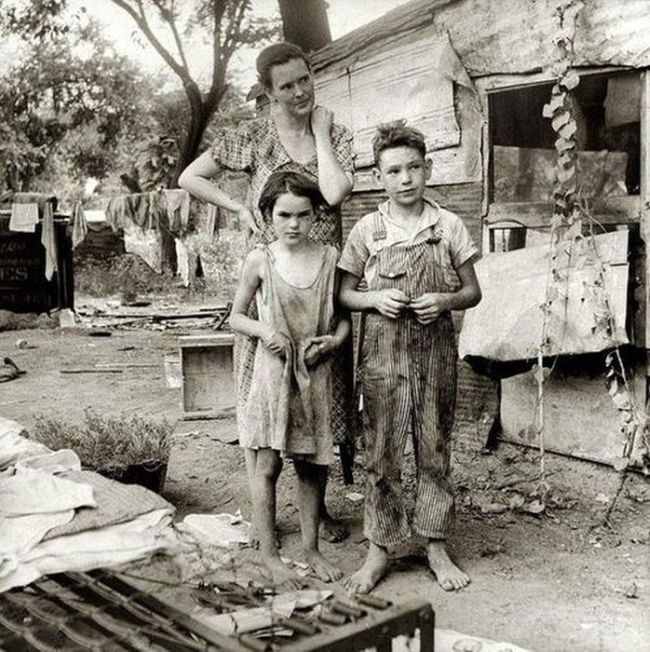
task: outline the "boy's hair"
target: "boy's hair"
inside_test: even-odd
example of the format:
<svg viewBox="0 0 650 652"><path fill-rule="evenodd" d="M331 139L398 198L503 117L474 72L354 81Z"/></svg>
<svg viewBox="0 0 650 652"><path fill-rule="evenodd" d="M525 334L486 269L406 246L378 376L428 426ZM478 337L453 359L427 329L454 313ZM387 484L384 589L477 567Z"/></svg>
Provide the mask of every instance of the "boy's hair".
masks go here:
<svg viewBox="0 0 650 652"><path fill-rule="evenodd" d="M309 198L316 216L318 212L318 208L326 203L317 184L313 181L302 174L292 171L275 171L268 178L261 192L258 206L265 220L270 220L276 202L279 196L286 193L289 193L299 197Z"/></svg>
<svg viewBox="0 0 650 652"><path fill-rule="evenodd" d="M272 89L271 69L275 66L285 64L292 60L299 59L305 62L308 69L311 70L309 59L303 50L298 46L289 42L280 42L266 47L258 56L256 62L259 83L268 89Z"/></svg>
<svg viewBox="0 0 650 652"><path fill-rule="evenodd" d="M377 132L372 141L373 153L376 165L379 165L380 156L383 151L388 149L400 147L409 147L417 150L425 159L426 155L425 135L417 129L407 126L404 120L398 120L392 122L380 124L377 128Z"/></svg>

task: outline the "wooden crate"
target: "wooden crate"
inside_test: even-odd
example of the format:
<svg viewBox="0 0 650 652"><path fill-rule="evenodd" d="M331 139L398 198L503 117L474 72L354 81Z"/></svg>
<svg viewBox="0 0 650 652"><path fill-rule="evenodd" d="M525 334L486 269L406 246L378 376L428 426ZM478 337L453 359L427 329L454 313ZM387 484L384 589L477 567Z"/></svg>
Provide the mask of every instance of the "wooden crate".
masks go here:
<svg viewBox="0 0 650 652"><path fill-rule="evenodd" d="M236 393L234 376L233 353L234 337L232 333L219 333L219 334L196 336L184 336L179 338L182 378L182 399L183 419L193 419L219 418L227 416L234 416Z"/></svg>

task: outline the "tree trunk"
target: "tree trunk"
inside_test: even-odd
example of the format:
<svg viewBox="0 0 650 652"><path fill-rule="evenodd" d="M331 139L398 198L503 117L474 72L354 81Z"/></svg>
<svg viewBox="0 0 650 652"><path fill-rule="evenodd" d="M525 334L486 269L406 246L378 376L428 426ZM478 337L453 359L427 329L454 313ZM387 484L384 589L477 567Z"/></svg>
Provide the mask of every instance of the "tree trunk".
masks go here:
<svg viewBox="0 0 650 652"><path fill-rule="evenodd" d="M327 13L327 3L323 0L279 0L279 4L283 27L284 39L299 46L306 52L316 50L331 42L331 36Z"/></svg>
<svg viewBox="0 0 650 652"><path fill-rule="evenodd" d="M210 117L214 113L214 109L208 112L207 107L203 104L196 108L192 103L192 107L189 130L180 150L179 157L171 182L171 188L178 188L178 179L183 171L197 156L202 139Z"/></svg>

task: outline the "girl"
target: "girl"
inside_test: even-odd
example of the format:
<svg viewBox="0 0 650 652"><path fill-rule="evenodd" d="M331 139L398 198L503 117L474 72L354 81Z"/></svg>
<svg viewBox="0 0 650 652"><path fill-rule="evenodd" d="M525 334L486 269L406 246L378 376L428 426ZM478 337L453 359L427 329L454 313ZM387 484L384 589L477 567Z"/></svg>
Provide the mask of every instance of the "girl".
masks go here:
<svg viewBox="0 0 650 652"><path fill-rule="evenodd" d="M198 198L238 214L240 220L250 232L249 245L267 245L276 239L272 221L265 219L257 208L262 190L272 172L293 170L315 181L325 201L316 206L317 219L309 235L311 240L341 248L342 230L339 206L353 188L352 136L348 129L333 121L333 114L323 106L316 106L312 74L308 57L297 45L283 42L268 46L259 54L256 63L260 83L264 88L269 101L269 113L219 132L212 147L188 166L179 179L179 185ZM333 413L333 437L340 450L345 482L350 485L354 449L352 396L352 344L350 338L333 361L333 389L335 397ZM257 345L257 339L240 336L235 341L235 364L237 380L238 404L240 411L248 400ZM223 168L247 172L250 179L250 190L245 205L228 195L213 181ZM347 530L328 514L324 500L327 474L322 476L321 535L329 541L336 542L347 537ZM255 317L254 306L250 316Z"/></svg>
<svg viewBox="0 0 650 652"><path fill-rule="evenodd" d="M299 510L304 554L313 572L324 581L336 581L343 573L325 559L318 549L319 505L322 499L321 490L328 465L333 462L332 401L332 354L344 343L350 332L349 319L336 319L334 303L338 251L332 246L318 243L308 238L318 206L324 201L317 185L297 172L279 171L271 174L259 198L260 213L273 224L278 240L253 249L246 258L232 310L231 327L237 332L256 339L260 344L256 349L250 390L245 404L238 407L238 426L240 442L247 457L253 509L253 523L259 537L261 555L276 584L300 582L294 572L280 560L275 534L275 489L284 457L293 458L299 484ZM250 318L248 310L255 296L259 318Z"/></svg>

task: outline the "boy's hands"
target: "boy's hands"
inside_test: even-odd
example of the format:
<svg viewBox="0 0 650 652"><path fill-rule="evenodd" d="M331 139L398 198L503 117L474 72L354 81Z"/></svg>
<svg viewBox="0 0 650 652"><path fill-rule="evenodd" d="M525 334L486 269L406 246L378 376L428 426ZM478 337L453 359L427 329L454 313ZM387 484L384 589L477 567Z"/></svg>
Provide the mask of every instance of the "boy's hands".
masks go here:
<svg viewBox="0 0 650 652"><path fill-rule="evenodd" d="M289 353L290 344L288 339L284 335L279 332L274 330L269 327L264 333L261 339L265 346L274 354L282 358L286 358Z"/></svg>
<svg viewBox="0 0 650 652"><path fill-rule="evenodd" d="M437 293L426 293L415 299L408 306L415 314L418 322L424 325L428 325L437 319L440 315L449 310L449 306L446 295L442 293Z"/></svg>
<svg viewBox="0 0 650 652"><path fill-rule="evenodd" d="M374 308L384 316L392 319L396 319L404 308L410 307L410 297L400 290L393 288L374 291Z"/></svg>
<svg viewBox="0 0 650 652"><path fill-rule="evenodd" d="M305 349L304 360L306 366L310 367L314 366L327 356L335 351L341 344L338 338L332 335L325 335L311 338Z"/></svg>
<svg viewBox="0 0 650 652"><path fill-rule="evenodd" d="M322 106L315 106L311 114L311 126L314 136L318 135L325 136L329 138L333 122L333 112Z"/></svg>

